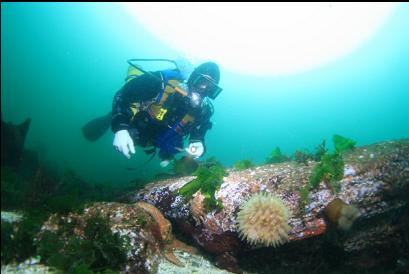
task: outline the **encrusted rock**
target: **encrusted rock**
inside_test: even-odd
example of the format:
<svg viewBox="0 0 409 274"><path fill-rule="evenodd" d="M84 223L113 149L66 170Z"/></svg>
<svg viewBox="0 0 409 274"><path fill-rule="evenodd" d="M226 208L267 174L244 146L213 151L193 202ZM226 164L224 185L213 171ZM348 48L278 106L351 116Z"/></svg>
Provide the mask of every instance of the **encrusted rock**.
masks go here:
<svg viewBox="0 0 409 274"><path fill-rule="evenodd" d="M171 262L179 266L183 265L173 253L173 248L187 251L193 254L196 253L196 249L180 242L173 238L171 223L165 218L159 210L152 205L145 202L140 202L133 204L111 203L98 203L86 208L82 214L70 213L66 216L51 215L49 219L44 223L38 238L40 241L45 231L55 232L59 231L61 225L68 223L74 226L74 234L80 238L84 238L84 232L87 221L91 218L97 216L108 218L111 231L118 234L126 239L127 259L127 263L123 270L124 273L156 273L161 259L166 258ZM61 237L69 237L70 235L61 234ZM67 240L64 238L60 240Z"/></svg>
<svg viewBox="0 0 409 274"><path fill-rule="evenodd" d="M253 167L243 171L230 170L219 190L215 193L215 197L224 205L222 210L207 212L203 208L200 191L189 202L175 192L195 177L184 177L164 180L147 185L144 189L129 196L131 201L145 201L156 206L169 218L178 225L178 229L190 236L203 249L215 255L219 264L231 271L240 272L239 263L235 258L240 258L243 253L250 259L252 254L256 254L254 247L240 240L237 230L237 213L241 204L245 202L250 196L261 191L271 193L280 198L292 214L288 223L291 228L289 232L289 243L276 249L284 252L288 246L304 246L304 241L308 243L307 251L318 250L327 234L339 233L337 240L330 243L338 246L345 256L350 256L353 249L355 257L357 251L361 252L387 244L390 234L403 229L393 228L402 224L389 223L389 230L377 224L376 219L380 216L388 216L399 210L403 210L408 207L409 183L409 139L404 140L390 141L356 148L343 154L345 165L344 176L340 183L340 189L337 194L322 181L316 189L310 191L307 201L303 201L301 191L308 184L315 162L311 161L306 165L290 162ZM324 214L324 210L334 199L340 199L347 205L354 206L353 218L357 218L348 233L340 232ZM285 264L286 254L273 253L283 259L281 264ZM373 222L371 229L367 228L367 224ZM294 247L290 251L295 254Z"/></svg>

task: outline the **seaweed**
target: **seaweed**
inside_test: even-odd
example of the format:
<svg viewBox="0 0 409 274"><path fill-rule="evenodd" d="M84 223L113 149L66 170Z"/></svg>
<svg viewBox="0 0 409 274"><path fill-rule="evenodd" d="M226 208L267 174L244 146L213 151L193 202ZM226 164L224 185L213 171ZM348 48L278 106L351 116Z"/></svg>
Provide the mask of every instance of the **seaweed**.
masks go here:
<svg viewBox="0 0 409 274"><path fill-rule="evenodd" d="M297 163L302 164L308 165L308 160L310 160L314 158L308 150L300 151L302 150L297 150L294 155L294 159Z"/></svg>
<svg viewBox="0 0 409 274"><path fill-rule="evenodd" d="M303 207L307 204L308 204L309 200L310 189L308 185L304 186L300 189L300 196L301 200L300 207L304 208Z"/></svg>
<svg viewBox="0 0 409 274"><path fill-rule="evenodd" d="M311 177L310 178L310 184L311 188L317 188L319 184L323 179L327 183L332 183L333 186L335 183L343 178L344 170L344 162L340 153L336 152L332 153L326 154L321 158L321 161L313 168Z"/></svg>
<svg viewBox="0 0 409 274"><path fill-rule="evenodd" d="M39 212L36 213L32 212L32 213L24 216L20 222L11 223L2 221L1 224L1 262L6 264L14 261L21 262L35 255L36 249L35 245L33 240L37 234L40 230L43 223L47 216Z"/></svg>
<svg viewBox="0 0 409 274"><path fill-rule="evenodd" d="M24 203L25 199L25 194L23 190L27 184L15 171L10 168L6 167L2 167L1 170L1 209L3 210L18 209Z"/></svg>
<svg viewBox="0 0 409 274"><path fill-rule="evenodd" d="M352 149L355 147L356 141L353 140L339 135L334 134L333 137L333 141L335 148L335 150L339 153Z"/></svg>
<svg viewBox="0 0 409 274"><path fill-rule="evenodd" d="M98 184L84 181L72 171L66 172L61 178L55 177L50 175L49 171L43 168L39 168L34 175L28 176L17 170L2 166L1 171L2 175L1 190L1 206L2 210L18 210L24 212L24 217L20 222L11 224L2 221L2 231L1 258L2 264L16 261L21 262L35 255L38 250L35 241L35 237L39 232L43 223L51 213L65 214L69 212L80 212L88 204L95 201L114 201L119 194L125 192L126 187L122 186L115 186L107 184ZM85 273L80 265L77 265L78 269L77 273ZM51 245L51 239L47 244ZM55 260L61 260L58 256ZM64 224L67 229L68 224ZM68 231L67 235L73 231ZM142 219L141 224L145 223Z"/></svg>
<svg viewBox="0 0 409 274"><path fill-rule="evenodd" d="M205 198L204 202L207 209L209 210L221 207L221 203L217 201L214 197L215 193L223 182L223 177L227 175L227 172L223 166L217 161L213 161L212 165L206 166L201 166L192 174L198 177L178 190L178 194L183 195L186 199L190 199L196 192L200 190L204 194Z"/></svg>
<svg viewBox="0 0 409 274"><path fill-rule="evenodd" d="M353 140L336 134L333 136L333 140L335 152L329 154L325 148L325 141L318 147L317 152L320 152L321 156L320 158L320 162L313 168L309 183L312 189L317 187L321 181L324 181L327 185L335 193L339 192L341 186L340 183L344 175L344 166L345 166L342 155L347 150L353 149L356 143L357 142Z"/></svg>
<svg viewBox="0 0 409 274"><path fill-rule="evenodd" d="M64 273L91 273L101 271L105 271L120 270L125 265L127 258L125 245L126 239L111 231L108 218L100 216L95 216L88 219L83 232L83 236L77 236L74 232L75 228L75 224L66 222L60 222L58 230L54 232L50 231L44 231L38 243L38 253L41 257L42 262L48 265L56 268Z"/></svg>
<svg viewBox="0 0 409 274"><path fill-rule="evenodd" d="M266 164L279 163L285 162L289 160L291 158L283 154L282 153L279 147L277 146L271 153L269 157L266 160Z"/></svg>
<svg viewBox="0 0 409 274"><path fill-rule="evenodd" d="M236 162L234 166L236 168L234 169L240 170L244 170L255 166L253 162L250 160L243 160Z"/></svg>
<svg viewBox="0 0 409 274"><path fill-rule="evenodd" d="M322 156L326 154L328 150L326 148L326 141L325 139L315 148L315 152L312 158L316 161L320 161L322 157Z"/></svg>
<svg viewBox="0 0 409 274"><path fill-rule="evenodd" d="M297 163L302 164L308 165L308 160L320 161L323 155L327 153L326 145L326 141L324 139L320 144L316 146L315 150L311 154L308 149L301 150L297 150L294 154L293 158Z"/></svg>

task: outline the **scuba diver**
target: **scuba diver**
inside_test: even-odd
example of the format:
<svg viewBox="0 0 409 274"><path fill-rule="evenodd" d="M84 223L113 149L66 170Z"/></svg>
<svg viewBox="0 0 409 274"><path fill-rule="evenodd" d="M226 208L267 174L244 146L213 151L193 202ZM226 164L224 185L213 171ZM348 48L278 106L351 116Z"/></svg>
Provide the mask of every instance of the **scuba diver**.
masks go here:
<svg viewBox="0 0 409 274"><path fill-rule="evenodd" d="M129 159L135 152L135 144L141 147L151 149L145 149L145 153L155 153L158 148L162 167L166 167L176 154L185 151L194 158L200 158L206 151L204 138L206 133L212 126L210 119L214 111L213 106L209 98L213 100L219 95L222 90L218 85L220 78L220 73L218 65L212 62L207 62L200 65L189 74L180 69L171 69L152 72L148 72L129 62L134 73L128 73L127 83L114 95L112 110L111 128L114 133L113 147ZM188 147L184 149L184 141L189 137Z"/></svg>

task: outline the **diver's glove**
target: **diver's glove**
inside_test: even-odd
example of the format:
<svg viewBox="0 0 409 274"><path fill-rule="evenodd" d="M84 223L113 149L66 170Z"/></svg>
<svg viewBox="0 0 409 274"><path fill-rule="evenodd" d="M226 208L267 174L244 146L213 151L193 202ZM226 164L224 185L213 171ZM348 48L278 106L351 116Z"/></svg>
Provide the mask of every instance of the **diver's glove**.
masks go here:
<svg viewBox="0 0 409 274"><path fill-rule="evenodd" d="M126 130L120 130L115 133L115 135L113 143L114 148L118 151L124 154L124 156L130 159L131 155L130 157L129 151L133 154L135 153L135 149L133 140L132 139L129 134L128 130L124 129Z"/></svg>
<svg viewBox="0 0 409 274"><path fill-rule="evenodd" d="M198 158L203 155L204 151L204 147L203 143L199 141L200 142L196 142L190 143L189 147L185 149L193 158Z"/></svg>

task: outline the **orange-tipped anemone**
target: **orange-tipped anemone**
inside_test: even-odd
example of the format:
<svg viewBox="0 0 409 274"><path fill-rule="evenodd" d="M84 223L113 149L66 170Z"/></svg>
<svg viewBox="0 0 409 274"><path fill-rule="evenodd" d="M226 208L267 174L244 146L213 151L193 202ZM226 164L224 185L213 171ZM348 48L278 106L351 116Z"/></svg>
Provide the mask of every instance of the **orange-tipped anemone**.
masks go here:
<svg viewBox="0 0 409 274"><path fill-rule="evenodd" d="M289 214L288 210L281 199L271 194L264 194L260 193L254 195L241 206L237 216L238 226L238 231L241 238L246 240L252 245L260 244L264 246L271 246L276 247L288 241L288 234L290 227L288 224Z"/></svg>

